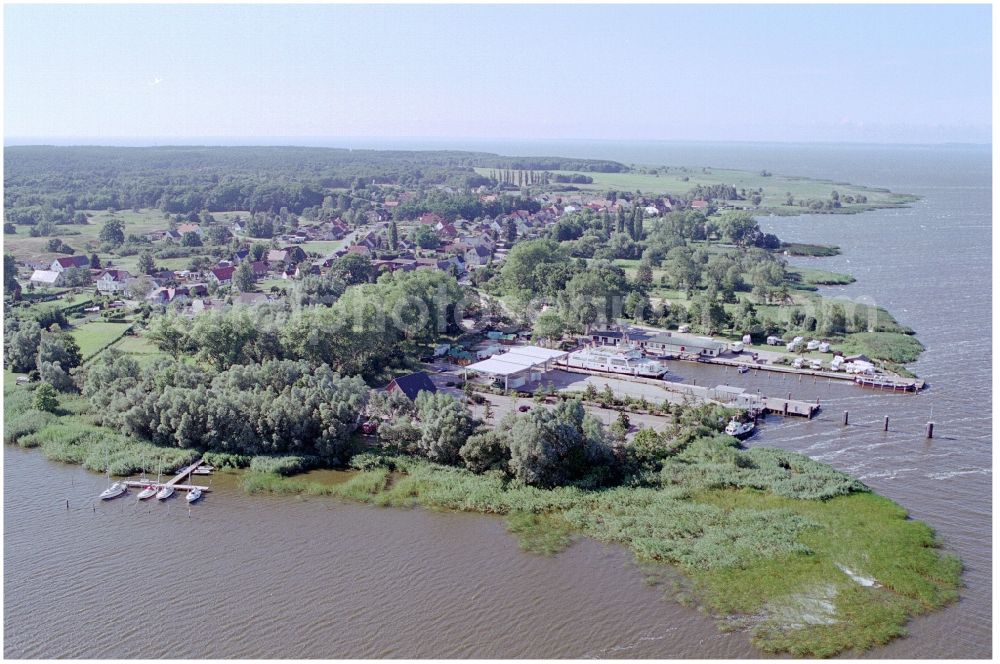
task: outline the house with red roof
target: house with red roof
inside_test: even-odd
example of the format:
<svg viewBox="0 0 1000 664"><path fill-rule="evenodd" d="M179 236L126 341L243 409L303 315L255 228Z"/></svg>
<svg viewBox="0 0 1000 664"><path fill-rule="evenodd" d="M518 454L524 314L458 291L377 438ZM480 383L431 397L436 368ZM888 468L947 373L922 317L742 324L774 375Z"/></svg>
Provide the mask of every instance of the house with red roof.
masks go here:
<svg viewBox="0 0 1000 664"><path fill-rule="evenodd" d="M220 285L231 284L233 275L235 272L236 268L232 266L226 267L217 267L212 269L209 278Z"/></svg>
<svg viewBox="0 0 1000 664"><path fill-rule="evenodd" d="M434 213L424 213L419 219L420 223L425 225L436 226L440 223L445 221L441 216Z"/></svg>
<svg viewBox="0 0 1000 664"><path fill-rule="evenodd" d="M72 268L84 268L89 267L89 259L84 255L75 255L56 258L48 269L55 272L60 272Z"/></svg>

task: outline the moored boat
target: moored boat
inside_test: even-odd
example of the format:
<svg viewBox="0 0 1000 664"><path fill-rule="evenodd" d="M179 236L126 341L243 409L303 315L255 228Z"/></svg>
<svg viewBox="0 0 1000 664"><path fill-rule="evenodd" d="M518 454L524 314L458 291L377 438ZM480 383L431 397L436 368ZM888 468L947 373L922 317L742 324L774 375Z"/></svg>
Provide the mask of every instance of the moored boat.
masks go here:
<svg viewBox="0 0 1000 664"><path fill-rule="evenodd" d="M115 482L100 494L100 500L107 500L115 498L124 494L127 490L127 485L123 482Z"/></svg>
<svg viewBox="0 0 1000 664"><path fill-rule="evenodd" d="M754 422L742 422L735 418L729 422L725 429L725 433L736 438L741 440L747 438L754 432L755 428Z"/></svg>
<svg viewBox="0 0 1000 664"><path fill-rule="evenodd" d="M604 347L586 348L570 353L567 357L556 362L569 368L578 368L611 373L642 377L659 377L666 373L666 368L661 362L645 357L640 350L632 346L622 346L620 347Z"/></svg>
<svg viewBox="0 0 1000 664"><path fill-rule="evenodd" d="M916 391L916 384L913 382L903 382L880 376L862 375L857 375L854 379L855 383L863 387L870 387L876 389L896 391Z"/></svg>
<svg viewBox="0 0 1000 664"><path fill-rule="evenodd" d="M156 494L157 500L164 500L172 496L175 492L174 487L167 485L163 485Z"/></svg>
<svg viewBox="0 0 1000 664"><path fill-rule="evenodd" d="M191 503L198 501L202 496L202 489L196 487L192 489L188 492L186 496L186 502Z"/></svg>
<svg viewBox="0 0 1000 664"><path fill-rule="evenodd" d="M110 459L109 454L106 450L106 465L107 479L110 485L99 496L101 500L107 500L115 498L122 495L127 492L127 484L123 481L111 483L110 466Z"/></svg>
<svg viewBox="0 0 1000 664"><path fill-rule="evenodd" d="M157 490L156 486L152 484L148 484L141 490L137 496L138 500L145 500L150 498L157 494Z"/></svg>

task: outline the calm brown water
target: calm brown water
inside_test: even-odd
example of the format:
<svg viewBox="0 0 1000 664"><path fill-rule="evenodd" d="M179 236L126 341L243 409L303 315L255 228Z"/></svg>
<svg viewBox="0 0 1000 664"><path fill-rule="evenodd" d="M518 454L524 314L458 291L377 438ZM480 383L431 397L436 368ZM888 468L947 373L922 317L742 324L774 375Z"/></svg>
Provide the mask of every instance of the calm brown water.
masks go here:
<svg viewBox="0 0 1000 664"><path fill-rule="evenodd" d="M243 495L232 476L214 476L212 493L190 509L182 502L136 505L133 498L93 506L105 479L78 468L46 461L38 452L4 448L4 652L7 657L757 657L745 634L721 634L708 616L663 599L664 590L644 585L642 572L623 549L582 540L552 559L522 553L496 517L382 509L328 500ZM582 146L589 156L662 163L760 168L886 186L926 197L911 208L846 217L812 216L762 221L784 239L838 243L845 254L803 264L855 273L858 283L832 292L871 297L917 331L928 350L914 367L932 386L920 396L879 394L845 385L736 374L714 367L678 364L675 371L702 384L715 381L821 400L825 410L813 422L772 420L752 442L795 449L854 474L931 524L968 565L961 602L910 624L911 636L868 654L875 657L988 657L991 653L992 614L990 172L989 149L753 146L660 147L656 154L606 146ZM938 424L934 441L924 440L923 425L930 418ZM507 153L539 153L526 146L508 147ZM851 427L839 426L843 410L851 411ZM892 417L891 432L881 432L882 416Z"/></svg>

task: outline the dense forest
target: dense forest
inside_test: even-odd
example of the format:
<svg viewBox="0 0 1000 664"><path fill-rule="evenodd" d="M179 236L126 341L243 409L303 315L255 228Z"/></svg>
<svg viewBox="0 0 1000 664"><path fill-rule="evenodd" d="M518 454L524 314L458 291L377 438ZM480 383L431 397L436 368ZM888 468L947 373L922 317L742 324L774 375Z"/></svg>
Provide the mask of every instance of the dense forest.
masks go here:
<svg viewBox="0 0 1000 664"><path fill-rule="evenodd" d="M629 168L617 162L549 157L526 158L457 151L385 151L295 147L150 147L146 148L21 146L5 149L5 221L30 225L44 220L64 224L76 210L157 208L172 214L241 210L278 212L282 207L299 215L304 209L321 205L325 196L374 184L413 188L442 185L465 189L491 184L491 180L474 172L475 167L506 169L569 170L597 172L623 172Z"/></svg>

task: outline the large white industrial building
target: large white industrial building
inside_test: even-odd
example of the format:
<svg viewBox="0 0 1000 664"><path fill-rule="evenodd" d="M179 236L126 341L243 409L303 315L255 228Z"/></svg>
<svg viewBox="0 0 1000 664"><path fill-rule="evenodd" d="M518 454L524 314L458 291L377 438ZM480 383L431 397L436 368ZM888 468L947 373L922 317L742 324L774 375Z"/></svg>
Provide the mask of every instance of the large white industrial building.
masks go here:
<svg viewBox="0 0 1000 664"><path fill-rule="evenodd" d="M514 346L506 352L494 355L485 360L466 366L466 379L469 371L486 376L495 381L502 381L505 389L518 388L529 382L540 381L545 373L554 368L555 361L568 355L567 352L533 346Z"/></svg>

